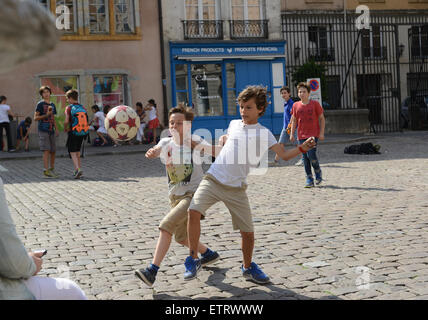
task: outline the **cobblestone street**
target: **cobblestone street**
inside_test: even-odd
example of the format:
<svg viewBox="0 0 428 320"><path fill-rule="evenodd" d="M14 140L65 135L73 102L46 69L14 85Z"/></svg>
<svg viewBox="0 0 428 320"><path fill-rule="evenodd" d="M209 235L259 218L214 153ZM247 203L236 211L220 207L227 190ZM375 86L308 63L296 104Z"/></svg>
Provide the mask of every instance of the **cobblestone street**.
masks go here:
<svg viewBox="0 0 428 320"><path fill-rule="evenodd" d="M72 161L66 157L57 159L56 171L62 176L55 180L42 179L42 159L1 161L1 176L5 184L6 196L19 233L28 249L48 249L41 274L56 277L69 277L80 285L91 299L302 299L428 299L428 131L373 137L370 141L381 145L381 155L347 155L342 152L347 143L320 144L319 156L325 182L312 190L303 188L305 181L304 168L293 165L297 159L270 168L265 175L249 177L248 192L255 222L256 242L254 259L272 279L272 283L264 286L245 281L240 270L242 258L239 232L233 231L230 216L222 203L210 208L211 215L202 222L201 240L219 253L222 259L199 273L198 280L183 281L184 260L189 251L174 242L162 265L153 289L148 288L134 276L133 270L147 266L151 261L158 234L158 222L169 209L165 171L160 161L146 159L142 153L94 156L83 158L84 180L72 180Z"/></svg>

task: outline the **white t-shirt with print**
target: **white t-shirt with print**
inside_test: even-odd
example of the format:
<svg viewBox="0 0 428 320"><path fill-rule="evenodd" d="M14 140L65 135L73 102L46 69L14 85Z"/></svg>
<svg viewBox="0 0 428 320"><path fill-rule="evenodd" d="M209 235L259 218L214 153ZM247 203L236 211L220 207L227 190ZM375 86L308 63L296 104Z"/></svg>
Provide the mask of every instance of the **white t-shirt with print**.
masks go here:
<svg viewBox="0 0 428 320"><path fill-rule="evenodd" d="M247 184L246 179L251 170L256 169L267 154L268 150L277 143L277 141L270 130L258 123L253 125L245 125L242 120L231 120L228 130L228 138L220 153L217 157L215 161L211 166L207 173L213 175L220 183L230 186L237 187L241 187L245 184Z"/></svg>
<svg viewBox="0 0 428 320"><path fill-rule="evenodd" d="M182 145L177 145L171 136L160 140L157 146L161 147L162 149L160 157L162 162L165 164L167 173L169 189L169 194L178 196L183 195L187 192L195 192L204 175L202 167L202 159L199 151L195 151L190 148L190 146ZM200 136L192 135L192 140L193 140L206 145L210 145L204 140Z"/></svg>
<svg viewBox="0 0 428 320"><path fill-rule="evenodd" d="M10 106L5 104L0 104L0 123L6 122L9 123L8 111L10 110Z"/></svg>

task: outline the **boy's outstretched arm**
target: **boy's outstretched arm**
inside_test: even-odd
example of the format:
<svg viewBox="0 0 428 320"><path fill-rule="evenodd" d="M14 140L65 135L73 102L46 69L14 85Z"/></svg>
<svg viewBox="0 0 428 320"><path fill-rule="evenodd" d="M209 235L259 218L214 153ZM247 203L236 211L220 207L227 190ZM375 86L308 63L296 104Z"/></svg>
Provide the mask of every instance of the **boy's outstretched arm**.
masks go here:
<svg viewBox="0 0 428 320"><path fill-rule="evenodd" d="M158 146L156 146L151 148L145 153L146 158L153 159L154 159L160 156L162 148Z"/></svg>
<svg viewBox="0 0 428 320"><path fill-rule="evenodd" d="M313 148L316 144L314 138L308 138L303 144L299 145L293 149L285 150L284 146L278 143L272 146L271 149L272 150L281 158L286 161L291 159L301 154L302 153L301 149L305 152Z"/></svg>
<svg viewBox="0 0 428 320"><path fill-rule="evenodd" d="M217 157L226 142L227 138L227 135L224 135L219 138L219 143L220 144L216 145L203 144L197 141L192 140L191 144L192 148L201 151L203 151L210 155L214 157Z"/></svg>

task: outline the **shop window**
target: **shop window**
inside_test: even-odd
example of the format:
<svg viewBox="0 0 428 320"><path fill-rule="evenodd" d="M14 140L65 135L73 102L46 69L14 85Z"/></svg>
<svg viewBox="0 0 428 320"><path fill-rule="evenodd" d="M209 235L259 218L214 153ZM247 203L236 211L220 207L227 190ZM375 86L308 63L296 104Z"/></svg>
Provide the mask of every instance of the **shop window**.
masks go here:
<svg viewBox="0 0 428 320"><path fill-rule="evenodd" d="M230 63L226 63L226 73L227 93L228 115L234 116L237 115L237 107L236 86L235 65L235 64Z"/></svg>
<svg viewBox="0 0 428 320"><path fill-rule="evenodd" d="M64 77L44 77L40 79L41 86L48 86L52 89L51 100L55 105L57 110L56 118L59 131L63 131L64 127L65 113L65 107L68 105L65 94L69 90L74 89L79 91L78 84L78 77L74 76L66 76Z"/></svg>
<svg viewBox="0 0 428 320"><path fill-rule="evenodd" d="M111 75L105 76L99 75L101 76L94 76L93 79L94 104L101 106L109 105L113 107L126 103L125 99L124 88L124 84L126 77L119 75Z"/></svg>
<svg viewBox="0 0 428 320"><path fill-rule="evenodd" d="M176 104L183 103L187 104L189 103L188 94L188 69L187 64L176 64L175 66L176 96Z"/></svg>
<svg viewBox="0 0 428 320"><path fill-rule="evenodd" d="M191 68L192 100L197 116L223 116L222 81L222 64L192 64Z"/></svg>

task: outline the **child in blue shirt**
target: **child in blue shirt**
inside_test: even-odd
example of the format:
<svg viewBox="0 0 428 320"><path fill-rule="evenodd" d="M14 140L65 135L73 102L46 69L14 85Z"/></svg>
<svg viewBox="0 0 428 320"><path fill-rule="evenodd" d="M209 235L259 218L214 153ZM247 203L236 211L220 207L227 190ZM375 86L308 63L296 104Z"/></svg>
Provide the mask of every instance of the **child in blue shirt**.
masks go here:
<svg viewBox="0 0 428 320"><path fill-rule="evenodd" d="M292 109L294 102L291 98L291 92L288 86L283 86L280 91L281 95L284 100L284 109L283 122L284 120L283 128L280 135L279 142L282 146L285 146L286 142L290 140L291 125L292 113ZM303 165L302 157L295 165ZM275 157L275 163L278 163L280 158L277 154Z"/></svg>
<svg viewBox="0 0 428 320"><path fill-rule="evenodd" d="M29 130L31 126L32 120L29 116L27 118L19 123L17 130L17 139L16 150L18 151L20 147L20 143L22 139L25 143L25 151L28 152L29 150Z"/></svg>

